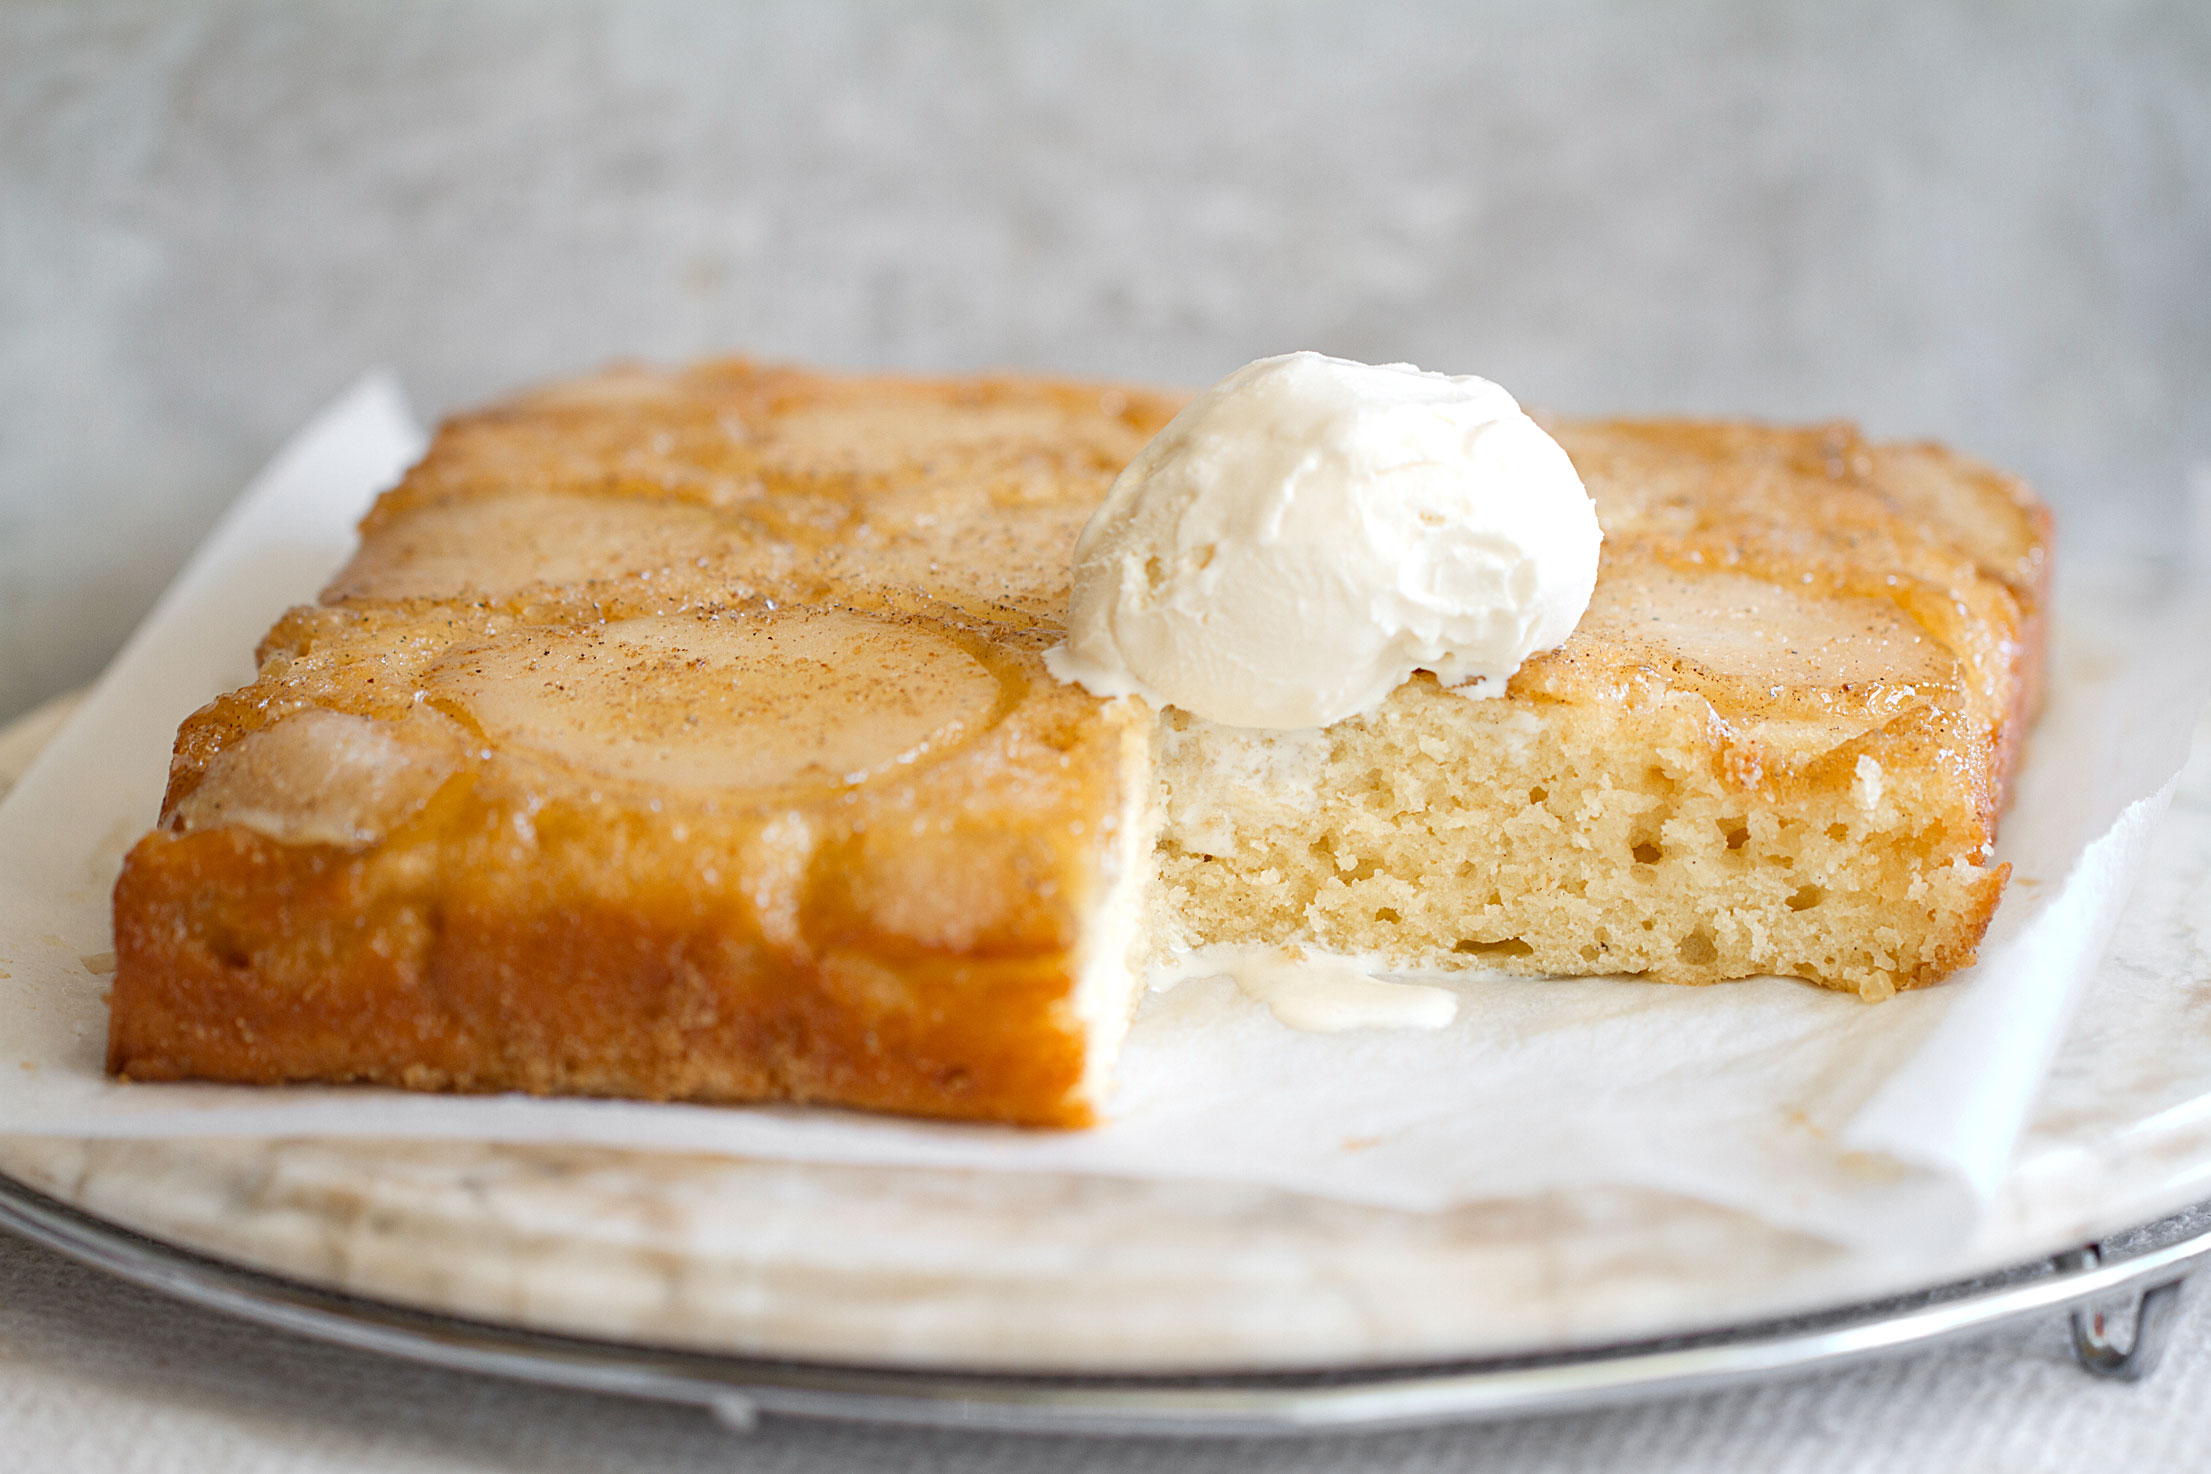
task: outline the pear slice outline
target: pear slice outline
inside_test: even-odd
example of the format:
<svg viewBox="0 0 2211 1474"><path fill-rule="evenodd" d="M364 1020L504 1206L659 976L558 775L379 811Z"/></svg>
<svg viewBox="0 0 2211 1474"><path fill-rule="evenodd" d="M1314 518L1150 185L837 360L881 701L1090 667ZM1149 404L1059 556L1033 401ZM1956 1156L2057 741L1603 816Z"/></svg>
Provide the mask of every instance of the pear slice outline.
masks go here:
<svg viewBox="0 0 2211 1474"><path fill-rule="evenodd" d="M776 797L857 787L884 773L956 752L994 724L1008 704L1003 678L952 634L916 617L886 618L842 607L787 607L687 615L650 615L579 627L527 629L451 653L429 671L424 686L438 705L457 705L492 745L608 782L706 794L752 793Z"/></svg>

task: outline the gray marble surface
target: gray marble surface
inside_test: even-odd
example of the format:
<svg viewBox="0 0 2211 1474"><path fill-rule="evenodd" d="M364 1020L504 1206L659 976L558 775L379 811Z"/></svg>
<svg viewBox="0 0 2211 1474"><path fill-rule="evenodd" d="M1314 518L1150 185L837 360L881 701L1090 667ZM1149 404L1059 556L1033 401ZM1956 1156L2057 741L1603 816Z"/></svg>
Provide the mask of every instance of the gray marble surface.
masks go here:
<svg viewBox="0 0 2211 1474"><path fill-rule="evenodd" d="M95 672L246 476L302 417L373 361L394 364L430 414L622 354L669 358L730 349L839 364L951 369L996 365L1200 383L1255 355L1301 346L1488 374L1531 401L1563 408L1859 417L1878 434L1934 434L2036 478L2062 511L2068 544L2155 555L2173 546L2189 481L2211 447L2211 11L2198 4L1758 0L1291 3L1119 0L1064 6L833 0L346 4L331 0L24 2L0 5L0 720Z"/></svg>
<svg viewBox="0 0 2211 1474"><path fill-rule="evenodd" d="M1884 1474L2199 1469L2211 1440L2211 1318L2199 1293L2158 1376L2135 1387L2091 1381L2073 1366L2060 1320L2024 1325L1983 1340L1814 1379L1589 1415L1464 1428L1297 1440L1171 1442L924 1433L766 1419L752 1435L731 1434L696 1411L549 1391L416 1367L328 1347L173 1305L0 1234L0 1466L58 1474L224 1470L228 1474L323 1474L327 1471L510 1471L551 1474L623 1470L1036 1470L1067 1474L1169 1467L1197 1471L1429 1471L1495 1468L1533 1474L1693 1471L1704 1474L1879 1470Z"/></svg>

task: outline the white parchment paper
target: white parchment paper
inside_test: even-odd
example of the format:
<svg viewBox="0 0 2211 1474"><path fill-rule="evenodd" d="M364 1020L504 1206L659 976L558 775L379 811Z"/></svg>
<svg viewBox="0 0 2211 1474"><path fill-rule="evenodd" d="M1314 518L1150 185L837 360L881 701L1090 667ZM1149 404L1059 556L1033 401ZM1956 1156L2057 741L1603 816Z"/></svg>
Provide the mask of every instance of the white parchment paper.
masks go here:
<svg viewBox="0 0 2211 1474"><path fill-rule="evenodd" d="M1127 1041L1111 1123L1083 1134L922 1123L822 1110L419 1095L373 1089L114 1084L102 1074L105 974L113 967L107 898L121 855L156 815L176 724L213 694L250 679L249 651L283 607L310 599L351 549L355 518L422 448L394 382L371 376L311 423L248 490L61 735L0 807L0 1132L75 1135L330 1135L572 1141L801 1160L1230 1180L1410 1209L1614 1185L1658 1187L1867 1250L1919 1252L1965 1242L2000 1183L2083 983L2104 951L2204 699L2200 633L2146 647L2136 627L2063 610L2047 707L2002 838L2015 878L1976 966L1941 987L1873 1005L1786 979L1755 979L1701 990L1614 979L1536 980L1459 973L1436 979L1462 995L1457 1021L1442 1032L1294 1033L1221 979L1149 997Z"/></svg>

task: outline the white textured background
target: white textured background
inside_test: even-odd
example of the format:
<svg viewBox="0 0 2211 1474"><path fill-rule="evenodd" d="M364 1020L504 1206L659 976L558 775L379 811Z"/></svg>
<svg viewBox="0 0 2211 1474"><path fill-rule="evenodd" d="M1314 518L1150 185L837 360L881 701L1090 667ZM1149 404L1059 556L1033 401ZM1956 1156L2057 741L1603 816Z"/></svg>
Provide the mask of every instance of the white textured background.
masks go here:
<svg viewBox="0 0 2211 1474"><path fill-rule="evenodd" d="M1302 346L1491 375L1529 401L1566 409L1858 417L1879 434L1933 434L2033 476L2059 505L2076 546L2153 556L2171 542L2191 468L2211 461L2211 6L2008 0L1979 4L1668 3L834 3L0 3L0 719L95 672L247 473L305 413L373 361L398 366L429 413L625 354L665 359L729 349L843 365L1034 368L1200 383L1255 355Z"/></svg>
<svg viewBox="0 0 2211 1474"><path fill-rule="evenodd" d="M2192 477L2211 488L2211 5L2028 0L1965 4L1669 3L802 3L0 3L0 719L94 673L249 472L305 414L372 362L400 368L427 414L623 354L669 359L728 349L849 366L1034 368L1199 383L1254 355L1300 346L1491 375L1530 401L1566 409L1857 417L1878 434L1932 434L2031 475L2059 506L2069 553L2173 565ZM740 1442L693 1414L506 1387L312 1347L167 1305L0 1237L0 1470L371 1469L1124 1469L1905 1470L2202 1468L2211 1463L2211 1329L2199 1303L2170 1365L2144 1388L2095 1385L2070 1368L2052 1324L1835 1378L1583 1418L1369 1439L1178 1447L889 1433L780 1424Z"/></svg>

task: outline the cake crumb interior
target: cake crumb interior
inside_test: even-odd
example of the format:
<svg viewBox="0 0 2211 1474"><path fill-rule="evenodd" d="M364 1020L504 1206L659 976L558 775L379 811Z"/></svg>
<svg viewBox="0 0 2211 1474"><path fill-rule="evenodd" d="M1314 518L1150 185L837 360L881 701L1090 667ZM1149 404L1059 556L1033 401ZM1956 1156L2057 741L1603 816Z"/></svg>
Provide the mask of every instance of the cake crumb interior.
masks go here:
<svg viewBox="0 0 2211 1474"><path fill-rule="evenodd" d="M1489 968L1528 973L1635 975L1691 984L1775 972L1874 997L1955 965L1959 939L1948 919L1972 914L2000 874L1944 855L1943 818L1914 809L1861 757L1850 782L1812 788L1780 810L1731 785L1700 748L1664 741L1665 728L1687 720L1680 709L1636 713L1466 699L1423 678L1401 689L1376 713L1320 731L1274 733L1228 728L1174 710L1163 716L1158 769L1165 823L1156 849L1163 938L1172 945L1307 943L1420 969Z"/></svg>

